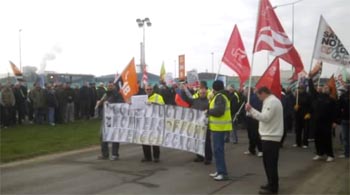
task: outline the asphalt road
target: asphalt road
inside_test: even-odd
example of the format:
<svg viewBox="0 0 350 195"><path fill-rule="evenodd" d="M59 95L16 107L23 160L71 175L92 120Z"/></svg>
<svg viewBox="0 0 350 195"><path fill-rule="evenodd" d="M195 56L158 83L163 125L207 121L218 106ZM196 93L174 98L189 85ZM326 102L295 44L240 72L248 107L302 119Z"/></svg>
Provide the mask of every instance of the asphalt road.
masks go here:
<svg viewBox="0 0 350 195"><path fill-rule="evenodd" d="M194 154L176 150L161 148L161 163L141 163L142 153L142 146L125 144L121 145L120 154L120 160L116 161L102 160L96 160L99 153L98 148L55 156L41 158L28 162L0 165L0 194L7 194L257 194L260 185L265 184L266 180L261 158L255 156L243 155L248 146L248 142L246 132L242 130L239 133L239 144L226 144L226 158L230 179L229 181L219 182L215 181L207 175L214 170L214 164L208 165L193 162ZM342 192L349 192L349 160L339 159L329 164L323 161L315 162L311 160L313 156L313 147L307 149L291 148L294 138L289 135L286 146L280 152L279 172L280 176L280 194L338 194Z"/></svg>

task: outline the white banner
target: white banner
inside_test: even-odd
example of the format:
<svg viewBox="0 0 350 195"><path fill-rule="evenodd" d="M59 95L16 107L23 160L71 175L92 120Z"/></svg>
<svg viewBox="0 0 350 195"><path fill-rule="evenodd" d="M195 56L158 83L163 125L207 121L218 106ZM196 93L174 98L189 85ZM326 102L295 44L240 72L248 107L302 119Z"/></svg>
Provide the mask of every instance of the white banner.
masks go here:
<svg viewBox="0 0 350 195"><path fill-rule="evenodd" d="M323 17L321 15L320 19L317 35L315 43L314 51L313 55L314 59L322 60L323 61L331 64L342 65L348 67L350 66L350 57L348 52L342 43L332 29L327 23Z"/></svg>
<svg viewBox="0 0 350 195"><path fill-rule="evenodd" d="M204 156L204 150L207 127L207 118L203 111L175 106L167 105L155 105L157 104L146 105L144 109L133 109L131 105L127 104L110 104L106 103L104 106L104 115L102 128L103 140L107 142L122 142L140 144L161 146L193 152Z"/></svg>

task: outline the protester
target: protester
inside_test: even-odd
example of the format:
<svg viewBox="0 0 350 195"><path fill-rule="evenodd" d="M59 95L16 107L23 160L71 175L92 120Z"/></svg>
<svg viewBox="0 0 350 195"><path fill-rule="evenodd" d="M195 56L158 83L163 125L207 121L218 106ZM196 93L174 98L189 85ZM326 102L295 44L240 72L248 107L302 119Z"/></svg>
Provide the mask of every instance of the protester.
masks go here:
<svg viewBox="0 0 350 195"><path fill-rule="evenodd" d="M55 92L58 103L58 107L56 109L55 115L56 123L60 124L64 123L65 113L66 103L66 99L64 91L64 87L61 83L57 83L55 88Z"/></svg>
<svg viewBox="0 0 350 195"><path fill-rule="evenodd" d="M234 128L235 127L237 127L237 121L235 117L237 112L239 111L241 104L241 98L238 92L235 90L235 86L232 84L227 87L227 88L229 99L231 103L231 115ZM237 145L238 141L237 129L232 129L234 130L226 134L225 142L228 143L231 141L232 142Z"/></svg>
<svg viewBox="0 0 350 195"><path fill-rule="evenodd" d="M182 93L183 91L182 97L184 97L184 100L190 104L193 109L201 110L203 111L208 110L209 106L209 101L207 97L207 89L204 87L201 88L199 92L199 97L195 98L192 98L192 94L189 91L185 85L182 85ZM207 165L211 164L212 158L211 138L211 134L209 129L208 128L206 132L205 149L205 156L197 155L197 156L194 160L194 162L203 162L204 160L204 164Z"/></svg>
<svg viewBox="0 0 350 195"><path fill-rule="evenodd" d="M248 134L249 144L248 151L244 152L244 154L249 155L257 155L258 157L262 157L263 156L261 138L259 134L259 124L258 120L255 119L250 116L246 116L246 126ZM253 89L249 89L251 90L250 97L250 105L256 110L260 112L262 108L262 104L256 93L253 92ZM257 154L256 153L256 148L258 152Z"/></svg>
<svg viewBox="0 0 350 195"><path fill-rule="evenodd" d="M104 160L109 158L111 160L118 160L119 158L119 143L117 142L113 142L111 148L112 152L110 156L109 151L109 149L108 142L103 141L103 138L102 129L100 133L101 147L101 156L98 157L98 159ZM123 103L124 101L116 86L112 83L109 83L108 85L108 89L104 98L99 101L98 100L97 106L102 105L107 101L109 103Z"/></svg>
<svg viewBox="0 0 350 195"><path fill-rule="evenodd" d="M98 87L96 93L97 91L97 100L101 100L106 93L106 89L104 87L104 83L101 82ZM101 104L99 104L98 109L98 117L101 118L102 118L103 105Z"/></svg>
<svg viewBox="0 0 350 195"><path fill-rule="evenodd" d="M140 161L143 162L151 162L152 160L152 153L151 148L153 151L153 159L155 163L157 163L159 162L160 154L160 147L158 146L142 145L143 150L144 154L144 158ZM145 87L145 91L148 96L148 103L155 104L163 105L164 103L163 97L155 92L152 86L153 85L147 84Z"/></svg>
<svg viewBox="0 0 350 195"><path fill-rule="evenodd" d="M332 130L335 125L337 115L336 114L337 110L336 109L336 104L335 100L330 97L330 91L328 86L326 84L323 88L322 93L318 93L315 88L312 80L309 80L309 87L310 91L315 99L313 101L312 108L312 112L311 116L313 119L315 127L315 137L316 155L312 160L321 160L322 156L327 155L326 162L331 162L334 160L334 156L332 142Z"/></svg>
<svg viewBox="0 0 350 195"><path fill-rule="evenodd" d="M294 108L296 112L295 113L295 123L296 143L292 146L295 147L301 147L305 149L308 148L308 144L310 125L310 121L311 115L310 117L311 107L311 103L312 103L310 95L305 91L305 87L303 86L299 86L299 94L298 101Z"/></svg>
<svg viewBox="0 0 350 195"><path fill-rule="evenodd" d="M295 104L295 98L290 88L287 88L283 97L282 95L283 104L284 122L284 136L282 141L281 142L281 147L283 147L284 140L288 132L291 132L293 128L293 123L294 119L293 114L294 116L294 111L293 107Z"/></svg>
<svg viewBox="0 0 350 195"><path fill-rule="evenodd" d="M209 117L209 128L212 132L213 136L214 154L216 163L216 172L209 175L215 179L213 180L222 181L228 179L228 175L226 167L225 158L224 148L225 144L225 133L233 130L232 123L231 112L230 107L231 107L227 92L224 89L224 84L221 80L216 80L213 84L213 90L214 96L209 105L208 115Z"/></svg>
<svg viewBox="0 0 350 195"><path fill-rule="evenodd" d="M58 102L56 97L54 89L53 89L51 84L47 85L46 95L48 110L48 117L47 115L48 122L51 126L55 126L55 110L58 106Z"/></svg>
<svg viewBox="0 0 350 195"><path fill-rule="evenodd" d="M80 95L79 97L80 90L78 85L76 85L74 89L74 116L75 120L79 120L80 118L80 104L79 99L80 101Z"/></svg>
<svg viewBox="0 0 350 195"><path fill-rule="evenodd" d="M25 87L19 82L18 81L15 85L14 92L15 99L16 101L15 108L18 118L17 117L18 124L22 124L22 122L25 118L25 104L27 97L27 91L26 87Z"/></svg>
<svg viewBox="0 0 350 195"><path fill-rule="evenodd" d="M261 191L260 189L259 194L277 194L279 187L278 164L280 144L283 134L283 110L282 105L279 99L272 95L270 90L265 87L261 87L257 92L259 98L263 103L262 111L260 112L252 107L248 102L246 105L246 110L251 116L259 121L259 132L261 136L262 141L263 155L263 161L266 174L268 182L267 185L261 186Z"/></svg>
<svg viewBox="0 0 350 195"><path fill-rule="evenodd" d="M9 84L3 87L1 91L0 102L0 103L2 106L2 111L1 115L3 115L2 119L4 128L6 128L11 125L10 120L11 114L11 110L12 108L15 104L15 97L13 91L10 86Z"/></svg>
<svg viewBox="0 0 350 195"><path fill-rule="evenodd" d="M70 122L74 122L74 111L75 107L74 104L75 98L75 94L74 89L71 88L70 83L66 83L64 91L65 103L65 111L64 122L66 123Z"/></svg>
<svg viewBox="0 0 350 195"><path fill-rule="evenodd" d="M35 123L38 124L43 124L46 116L46 105L47 107L46 101L46 97L44 89L42 89L39 82L35 83L35 88L33 89L32 90L30 94L30 98L33 103L34 115Z"/></svg>
<svg viewBox="0 0 350 195"><path fill-rule="evenodd" d="M95 83L91 83L90 88L90 96L91 96L89 112L90 112L90 117L95 117L95 109L96 103L98 99L97 98L97 94L96 87Z"/></svg>
<svg viewBox="0 0 350 195"><path fill-rule="evenodd" d="M79 97L80 99L80 105L81 117L86 120L90 119L90 111L91 95L91 91L88 86L89 86L88 82L85 82L83 86L80 89Z"/></svg>
<svg viewBox="0 0 350 195"><path fill-rule="evenodd" d="M350 146L349 141L350 143L349 133L350 129L349 125L350 115L349 117L350 110L349 112L350 104L349 106L350 98L350 85L348 85L347 88L346 92L341 95L338 101L339 109L339 121L341 125L342 130L342 134L344 149L344 154L340 155L339 158L349 158L349 154Z"/></svg>

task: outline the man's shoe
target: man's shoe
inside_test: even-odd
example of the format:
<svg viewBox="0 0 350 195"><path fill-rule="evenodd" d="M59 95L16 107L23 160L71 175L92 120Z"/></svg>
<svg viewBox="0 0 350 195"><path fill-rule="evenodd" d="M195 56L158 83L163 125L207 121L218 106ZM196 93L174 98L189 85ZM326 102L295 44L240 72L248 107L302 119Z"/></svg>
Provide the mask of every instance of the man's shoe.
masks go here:
<svg viewBox="0 0 350 195"><path fill-rule="evenodd" d="M270 190L270 188L268 184L260 186L260 189L265 190Z"/></svg>
<svg viewBox="0 0 350 195"><path fill-rule="evenodd" d="M197 162L203 162L205 160L200 158L196 158L192 161Z"/></svg>
<svg viewBox="0 0 350 195"><path fill-rule="evenodd" d="M144 163L145 162L151 162L153 160L149 159L145 159L145 158L140 161L142 162Z"/></svg>
<svg viewBox="0 0 350 195"><path fill-rule="evenodd" d="M263 157L263 153L262 152L258 152L257 156L259 157Z"/></svg>
<svg viewBox="0 0 350 195"><path fill-rule="evenodd" d="M218 173L216 172L214 173L210 173L209 175L210 177L214 177L218 176Z"/></svg>
<svg viewBox="0 0 350 195"><path fill-rule="evenodd" d="M343 154L341 155L340 155L337 157L343 159L347 157Z"/></svg>
<svg viewBox="0 0 350 195"><path fill-rule="evenodd" d="M220 174L215 177L213 179L217 181L225 181L229 179L227 175L222 175Z"/></svg>
<svg viewBox="0 0 350 195"><path fill-rule="evenodd" d="M206 165L210 165L211 163L211 161L207 160L205 160L204 163Z"/></svg>
<svg viewBox="0 0 350 195"><path fill-rule="evenodd" d="M99 160L107 160L108 158L108 156L103 156L101 155L96 158Z"/></svg>
<svg viewBox="0 0 350 195"><path fill-rule="evenodd" d="M114 155L113 154L110 158L111 161L114 161L119 160L119 157Z"/></svg>
<svg viewBox="0 0 350 195"><path fill-rule="evenodd" d="M263 189L259 191L259 194L277 194L277 192L273 192L270 190L265 190Z"/></svg>
<svg viewBox="0 0 350 195"><path fill-rule="evenodd" d="M293 144L292 147L296 147L295 148L299 146L297 144Z"/></svg>
<svg viewBox="0 0 350 195"><path fill-rule="evenodd" d="M159 163L160 162L159 159L154 159L154 163Z"/></svg>
<svg viewBox="0 0 350 195"><path fill-rule="evenodd" d="M247 155L251 155L253 154L249 151L245 151L244 154Z"/></svg>
<svg viewBox="0 0 350 195"><path fill-rule="evenodd" d="M312 159L315 161L320 160L322 157L318 155L317 155Z"/></svg>
<svg viewBox="0 0 350 195"><path fill-rule="evenodd" d="M326 162L333 162L334 160L334 158L329 156L328 158L327 156Z"/></svg>
<svg viewBox="0 0 350 195"><path fill-rule="evenodd" d="M309 147L307 145L303 145L302 147L303 149L307 149Z"/></svg>

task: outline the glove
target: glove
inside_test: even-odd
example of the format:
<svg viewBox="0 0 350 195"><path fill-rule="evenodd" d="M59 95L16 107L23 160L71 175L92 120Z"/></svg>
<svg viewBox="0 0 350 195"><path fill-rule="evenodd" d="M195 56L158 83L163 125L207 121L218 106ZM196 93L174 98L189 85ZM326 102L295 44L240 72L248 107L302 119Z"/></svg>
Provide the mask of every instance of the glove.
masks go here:
<svg viewBox="0 0 350 195"><path fill-rule="evenodd" d="M305 120L309 120L311 118L311 114L309 113L307 113L304 117Z"/></svg>
<svg viewBox="0 0 350 195"><path fill-rule="evenodd" d="M294 110L297 111L299 110L299 105L297 103L294 107Z"/></svg>

